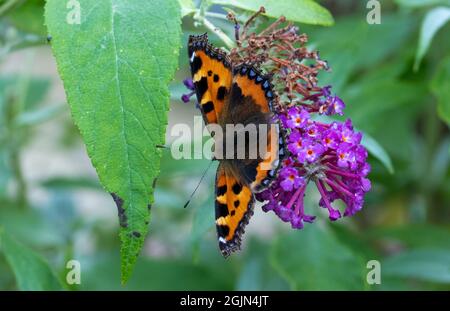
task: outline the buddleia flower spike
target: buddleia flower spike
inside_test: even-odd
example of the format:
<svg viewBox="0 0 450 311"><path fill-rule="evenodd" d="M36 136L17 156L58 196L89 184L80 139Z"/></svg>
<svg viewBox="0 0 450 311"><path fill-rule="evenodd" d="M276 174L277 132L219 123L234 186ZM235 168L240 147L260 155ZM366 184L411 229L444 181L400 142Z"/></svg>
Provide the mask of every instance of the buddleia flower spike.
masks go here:
<svg viewBox="0 0 450 311"><path fill-rule="evenodd" d="M285 133L285 147L289 155L283 160L277 177L265 191L256 194L256 199L263 202L262 208L266 212L272 211L283 221L291 224L292 228L301 229L305 223L313 223L315 216L306 214L304 208L304 197L307 186L311 183L316 187L320 195L318 205L327 210L330 220L334 221L344 216L352 216L363 207L365 193L370 190L371 184L367 176L370 171L370 166L367 162L368 152L361 144L362 134L355 131L350 119L344 122L324 122L316 120L318 115L334 116L344 114L345 105L342 99L333 93L330 85L320 87L317 75L322 70L330 70L328 63L320 58L318 51L311 51L306 48L307 38L306 34L300 34L298 27L286 22L283 16L258 34L249 32L249 21L236 36L240 43L229 53L233 64L246 63L256 64L272 76L275 94L275 111ZM347 206L341 212L333 203L339 199ZM230 13L227 17L237 25L237 19ZM263 10L251 17L250 21L254 20ZM237 31L242 28L235 26Z"/></svg>

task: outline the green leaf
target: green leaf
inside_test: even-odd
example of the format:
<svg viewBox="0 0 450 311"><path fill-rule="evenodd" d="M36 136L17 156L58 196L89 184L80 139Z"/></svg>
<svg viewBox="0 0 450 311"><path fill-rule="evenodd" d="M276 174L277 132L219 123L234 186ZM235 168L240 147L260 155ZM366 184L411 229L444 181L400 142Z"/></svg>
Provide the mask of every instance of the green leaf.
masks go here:
<svg viewBox="0 0 450 311"><path fill-rule="evenodd" d="M20 6L12 11L8 16L8 18L12 23L17 28L25 32L37 34L45 36L47 34L47 30L44 24L44 10L45 0L28 0Z"/></svg>
<svg viewBox="0 0 450 311"><path fill-rule="evenodd" d="M438 99L438 113L441 118L450 126L450 57L445 58L438 67L438 69L431 83L431 89L434 94Z"/></svg>
<svg viewBox="0 0 450 311"><path fill-rule="evenodd" d="M179 3L181 8L181 17L183 17L192 13L195 12L195 6L192 0L178 0Z"/></svg>
<svg viewBox="0 0 450 311"><path fill-rule="evenodd" d="M0 146L0 200L3 198L8 196L8 187L9 181L12 177L13 175L12 168L10 164L10 157L9 150L5 150L4 146ZM1 134L0 138L3 138Z"/></svg>
<svg viewBox="0 0 450 311"><path fill-rule="evenodd" d="M447 249L422 249L418 250L414 250L401 253L388 258L381 262L382 275L393 277L401 277L446 284L450 284L450 251Z"/></svg>
<svg viewBox="0 0 450 311"><path fill-rule="evenodd" d="M246 246L247 250L243 259L243 264L240 270L239 277L237 281L235 290L240 291L280 290L289 290L289 285L284 278L283 279L271 265L269 260L270 258L268 254L271 249L267 247L267 243L262 243L255 239L250 239Z"/></svg>
<svg viewBox="0 0 450 311"><path fill-rule="evenodd" d="M311 225L306 224L305 228L281 237L274 243L271 256L271 261L276 270L288 281L294 290L359 290L364 289L366 268L365 263L361 260L348 248L340 243L328 229L319 227L319 224Z"/></svg>
<svg viewBox="0 0 450 311"><path fill-rule="evenodd" d="M429 168L429 174L428 178L425 178L424 181L427 184L426 189L433 191L442 187L448 177L448 175L450 164L450 155L449 151L450 143L450 136L441 141L435 152L431 159L431 164ZM449 240L449 247L450 245L450 238Z"/></svg>
<svg viewBox="0 0 450 311"><path fill-rule="evenodd" d="M385 227L378 227L368 230L363 234L370 239L374 239L384 241L394 241L402 243L406 247L422 248L427 247L450 249L450 229L440 226L428 224L407 224L409 225Z"/></svg>
<svg viewBox="0 0 450 311"><path fill-rule="evenodd" d="M251 11L258 11L262 5L266 11L265 15L272 17L277 18L283 15L290 21L315 25L330 26L334 24L334 20L330 12L322 6L311 0L285 0L281 1L275 0L212 0L212 3L218 4L226 6L231 6Z"/></svg>
<svg viewBox="0 0 450 311"><path fill-rule="evenodd" d="M213 210L214 203L211 196L205 202L195 209L191 232L191 243L195 244L202 238L204 237L206 233L214 227L214 208Z"/></svg>
<svg viewBox="0 0 450 311"><path fill-rule="evenodd" d="M8 94L10 91L12 96L18 97L23 96L23 110L33 109L44 99L50 87L50 80L41 78L35 78L16 76L11 76L7 77L0 77L0 94ZM6 99L0 97L0 109L2 105L1 102ZM24 82L21 80L27 80ZM27 84L24 87L23 84Z"/></svg>
<svg viewBox="0 0 450 311"><path fill-rule="evenodd" d="M354 253L359 254L360 257L366 260L370 258L376 258L380 255L377 253L377 249L372 248L367 237L362 233L366 231L366 228L359 230L348 225L348 223L340 222L334 222L330 224L330 229L334 234L339 241L347 247L351 249Z"/></svg>
<svg viewBox="0 0 450 311"><path fill-rule="evenodd" d="M397 80L398 79L372 80L361 79L361 81L353 83L347 87L341 96L344 100L346 104L346 115L352 118L356 127L362 127L365 131L370 133L378 127L383 127L385 124L383 117L396 109L401 108L409 110L422 101L427 91L426 86L422 83L415 83Z"/></svg>
<svg viewBox="0 0 450 311"><path fill-rule="evenodd" d="M362 146L363 144L371 155L372 155L380 161L386 168L390 174L394 174L394 168L392 162L392 161L388 154L382 146L372 137L366 133L364 133L362 141Z"/></svg>
<svg viewBox="0 0 450 311"><path fill-rule="evenodd" d="M432 39L440 28L442 28L450 19L450 7L438 7L429 11L426 15L424 20L422 24L420 35L418 48L416 54L414 66L414 70L418 71L421 61L430 47Z"/></svg>
<svg viewBox="0 0 450 311"><path fill-rule="evenodd" d="M52 106L46 107L39 109L24 112L18 116L15 122L17 126L31 126L43 123L52 119L64 113L67 109L65 105L54 105Z"/></svg>
<svg viewBox="0 0 450 311"><path fill-rule="evenodd" d="M49 266L42 257L33 251L16 241L4 231L4 229L0 228L0 249L14 273L16 280L18 289L23 290L30 290L34 291L47 290L61 290L62 288L61 284L51 270Z"/></svg>
<svg viewBox="0 0 450 311"><path fill-rule="evenodd" d="M161 150L156 146L164 144L169 100L168 84L176 71L180 44L180 8L177 0L156 0L152 1L128 0L113 0L102 2L95 0L80 1L81 12L79 24L67 22L67 15L75 9L66 9L66 1L48 0L46 7L46 21L52 40L52 46L74 120L80 130L89 155L103 185L107 191L116 195L116 202L122 214L120 231L122 283L128 280L147 233L150 214L149 208L153 201L153 182L159 173Z"/></svg>
<svg viewBox="0 0 450 311"><path fill-rule="evenodd" d="M450 0L395 0L395 2L399 5L406 7L414 8L418 8L427 6L440 5L450 5Z"/></svg>
<svg viewBox="0 0 450 311"><path fill-rule="evenodd" d="M2 203L3 208L0 211L0 228L3 228L8 234L26 245L32 245L44 249L67 246L68 241L66 236L62 235L62 230L66 230L68 227L67 225L56 228L54 222L44 213L49 211L44 208L45 212L39 209L32 208L25 210L21 210L17 208L16 204L6 204ZM61 213L61 204L58 207L58 212Z"/></svg>

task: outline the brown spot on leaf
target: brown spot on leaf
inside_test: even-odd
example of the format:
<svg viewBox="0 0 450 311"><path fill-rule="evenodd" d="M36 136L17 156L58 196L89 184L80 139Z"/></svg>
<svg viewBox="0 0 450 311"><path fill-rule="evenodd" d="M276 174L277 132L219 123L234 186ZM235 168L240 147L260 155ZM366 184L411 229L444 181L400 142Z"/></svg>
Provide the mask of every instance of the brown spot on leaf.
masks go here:
<svg viewBox="0 0 450 311"><path fill-rule="evenodd" d="M125 228L128 226L127 222L127 218L124 207L123 206L124 201L118 195L114 193L111 193L111 195L113 199L116 204L118 210L119 224L120 226Z"/></svg>

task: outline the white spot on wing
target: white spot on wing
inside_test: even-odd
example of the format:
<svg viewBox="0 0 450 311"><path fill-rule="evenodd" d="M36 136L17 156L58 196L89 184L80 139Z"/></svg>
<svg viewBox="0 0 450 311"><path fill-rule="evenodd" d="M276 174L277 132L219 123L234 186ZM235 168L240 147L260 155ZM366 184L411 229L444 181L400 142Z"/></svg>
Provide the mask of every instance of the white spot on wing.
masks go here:
<svg viewBox="0 0 450 311"><path fill-rule="evenodd" d="M219 237L219 242L226 244L227 242L223 237Z"/></svg>
<svg viewBox="0 0 450 311"><path fill-rule="evenodd" d="M194 60L195 56L195 52L193 52L191 56L190 60L191 64Z"/></svg>

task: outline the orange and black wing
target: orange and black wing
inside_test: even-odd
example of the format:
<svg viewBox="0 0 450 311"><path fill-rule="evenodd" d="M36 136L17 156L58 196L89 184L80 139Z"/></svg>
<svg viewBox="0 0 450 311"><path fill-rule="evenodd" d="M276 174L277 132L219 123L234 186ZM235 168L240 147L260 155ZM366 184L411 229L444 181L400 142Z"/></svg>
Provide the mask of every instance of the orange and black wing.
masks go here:
<svg viewBox="0 0 450 311"><path fill-rule="evenodd" d="M190 36L188 44L188 53L190 64L192 77L195 87L197 97L204 120L206 124L217 123L230 89L232 78L231 65L225 52L212 46L208 41L207 34L199 36Z"/></svg>
<svg viewBox="0 0 450 311"><path fill-rule="evenodd" d="M250 187L253 192L259 192L265 189L275 177L281 160L285 156L283 132L278 121L274 120L272 112L273 108L274 95L269 76L261 74L254 66L242 65L233 69L233 77L230 95L230 100L226 109L229 115L232 115L235 122L245 124L254 123L258 126L258 142L260 141L259 136L266 133L267 139L263 148L259 148L259 151L263 150L265 154L260 154L257 159L248 159L244 161L235 161L238 171L243 179ZM260 127L260 125L266 125L266 127ZM266 129L265 133L260 132Z"/></svg>
<svg viewBox="0 0 450 311"><path fill-rule="evenodd" d="M232 81L229 95L218 121L223 127L227 124L255 124L260 129L259 125L263 124L267 125L267 138L266 153L254 159L232 160L220 164L217 171L216 182L216 224L219 241L219 248L225 257L234 251L240 249L241 237L253 213L254 193L264 190L276 176L280 161L284 156L284 140L277 122L272 119L272 102L274 98L269 77L263 75L252 66L242 65L234 68ZM262 133L258 130L258 141L260 141L259 137Z"/></svg>
<svg viewBox="0 0 450 311"><path fill-rule="evenodd" d="M236 250L240 249L241 237L244 232L244 229L253 213L253 209L254 199L253 194L250 188L235 178L231 172L226 170L226 166L221 163L218 168L216 178L216 199L215 203L216 225L219 242L219 247L224 257L226 257Z"/></svg>

